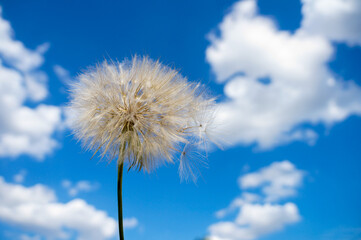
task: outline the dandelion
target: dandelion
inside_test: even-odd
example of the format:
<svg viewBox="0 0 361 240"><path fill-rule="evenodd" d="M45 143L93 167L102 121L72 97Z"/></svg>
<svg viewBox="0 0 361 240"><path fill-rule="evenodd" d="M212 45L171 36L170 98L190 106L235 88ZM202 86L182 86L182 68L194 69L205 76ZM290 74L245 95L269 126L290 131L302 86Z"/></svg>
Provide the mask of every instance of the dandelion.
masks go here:
<svg viewBox="0 0 361 240"><path fill-rule="evenodd" d="M120 238L123 239L121 192L123 166L127 164L128 170L133 169L150 171L162 164L174 162L174 157L178 154L180 163L179 171L181 176L187 179L189 175L194 179L195 173L192 166L197 166L197 159L192 159L202 154L195 154L194 148L202 149L208 139L206 128L212 121L212 114L214 107L214 98L209 98L202 85L190 82L175 70L163 65L158 61L153 61L147 57L135 57L131 60L125 60L121 62L106 62L88 70L78 76L78 81L72 84L70 108L74 114L73 118L72 127L76 137L81 140L85 148L94 151L94 155L99 152L102 158L107 158L109 162L117 158L118 170L118 188L119 230ZM191 154L188 153L191 148Z"/></svg>

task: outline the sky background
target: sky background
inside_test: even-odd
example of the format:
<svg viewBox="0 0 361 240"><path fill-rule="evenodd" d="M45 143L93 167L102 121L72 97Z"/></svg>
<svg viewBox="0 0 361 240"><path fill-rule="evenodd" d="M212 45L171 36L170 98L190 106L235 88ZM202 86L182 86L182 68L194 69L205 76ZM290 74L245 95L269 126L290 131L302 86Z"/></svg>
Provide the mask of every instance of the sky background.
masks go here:
<svg viewBox="0 0 361 240"><path fill-rule="evenodd" d="M149 56L177 69L192 81L201 81L218 98L215 137L223 142L224 150L214 149L208 156L208 168L201 169L202 177L195 183L180 182L177 164L164 166L149 174L130 171L123 177L123 202L125 222L125 236L127 240L195 240L207 237L211 240L275 240L283 239L304 240L361 240L361 117L361 2L357 0L256 0L230 1L226 0L172 1L48 1L0 0L0 239L23 240L61 239L94 240L117 239L116 163L100 162L98 157L90 160L92 153L84 151L68 130L65 106L68 100L67 84L86 68L109 58L121 61L136 54Z"/></svg>

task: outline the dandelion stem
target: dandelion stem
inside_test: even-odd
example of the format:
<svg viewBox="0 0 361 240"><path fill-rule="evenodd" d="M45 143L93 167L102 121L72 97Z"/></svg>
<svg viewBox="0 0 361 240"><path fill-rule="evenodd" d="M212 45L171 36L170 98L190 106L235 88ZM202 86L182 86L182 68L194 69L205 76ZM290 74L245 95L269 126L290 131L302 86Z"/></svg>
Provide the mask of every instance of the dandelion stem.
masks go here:
<svg viewBox="0 0 361 240"><path fill-rule="evenodd" d="M119 164L118 165L118 179L117 184L118 202L118 218L119 230L119 234L120 240L124 240L123 226L122 201L122 184L123 166L123 162Z"/></svg>

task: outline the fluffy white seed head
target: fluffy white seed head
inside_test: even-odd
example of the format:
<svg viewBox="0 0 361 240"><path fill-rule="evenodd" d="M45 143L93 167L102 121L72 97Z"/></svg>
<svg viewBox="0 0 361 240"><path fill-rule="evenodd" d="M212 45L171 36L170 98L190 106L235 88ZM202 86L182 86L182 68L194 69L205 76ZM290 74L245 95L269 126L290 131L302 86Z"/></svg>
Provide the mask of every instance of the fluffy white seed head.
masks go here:
<svg viewBox="0 0 361 240"><path fill-rule="evenodd" d="M73 113L72 128L77 138L82 141L86 148L102 153L102 157L107 156L109 160L118 159L118 164L128 162L129 168L143 169L149 171L161 164L167 162L172 162L175 155L179 155L180 165L180 176L187 176L194 171L187 164L187 150L194 146L201 146L208 140L205 126L209 125L212 121L214 105L214 99L208 98L202 85L189 82L176 71L156 61L152 61L147 57L135 57L131 60L125 60L121 62L107 62L90 69L79 75L77 81L71 85L71 95L70 108Z"/></svg>

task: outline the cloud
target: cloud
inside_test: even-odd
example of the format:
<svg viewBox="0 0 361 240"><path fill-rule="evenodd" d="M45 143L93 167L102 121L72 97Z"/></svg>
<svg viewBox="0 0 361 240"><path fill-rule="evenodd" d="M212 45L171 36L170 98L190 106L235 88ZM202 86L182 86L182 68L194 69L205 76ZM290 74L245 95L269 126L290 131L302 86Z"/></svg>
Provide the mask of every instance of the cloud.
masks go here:
<svg viewBox="0 0 361 240"><path fill-rule="evenodd" d="M302 0L303 5L302 9L303 17L301 29L309 33L323 36L330 40L338 42L345 42L352 46L357 45L361 46L361 33L360 29L361 23L361 2L358 0Z"/></svg>
<svg viewBox="0 0 361 240"><path fill-rule="evenodd" d="M58 65L54 65L53 69L57 77L65 84L67 84L71 83L72 79L69 71L62 67L63 66Z"/></svg>
<svg viewBox="0 0 361 240"><path fill-rule="evenodd" d="M23 170L20 170L20 172L13 176L13 178L14 182L19 183L25 182L24 181L24 180L27 174L27 171L25 169L21 169Z"/></svg>
<svg viewBox="0 0 361 240"><path fill-rule="evenodd" d="M361 115L361 89L352 81L344 81L333 76L327 65L333 55L334 50L331 42L320 34L311 34L301 28L294 33L279 30L272 19L258 14L256 0L247 0L237 2L219 25L219 34L213 33L209 34L210 44L206 51L206 59L210 64L218 82L225 83L224 92L227 99L219 104L219 110L216 117L216 122L219 126L219 137L228 141L230 145L256 143L259 148L266 149L293 141L303 141L313 144L317 139L317 135L312 126L320 123L328 126L341 121L354 114Z"/></svg>
<svg viewBox="0 0 361 240"><path fill-rule="evenodd" d="M246 192L244 192L241 197L234 199L228 207L224 209L222 209L216 212L216 214L215 214L217 218L222 218L231 213L238 208L239 208L248 203L252 203L259 202L261 201L261 197L259 195Z"/></svg>
<svg viewBox="0 0 361 240"><path fill-rule="evenodd" d="M241 189L260 188L261 187L263 194L266 196L265 201L277 201L281 199L296 195L296 190L301 184L303 179L304 173L303 171L297 169L291 162L287 161L283 161L281 162L273 162L270 166L263 168L257 172L247 174L239 178L238 181Z"/></svg>
<svg viewBox="0 0 361 240"><path fill-rule="evenodd" d="M62 111L58 106L46 105L39 102L45 99L48 95L47 84L47 75L39 69L44 61L43 55L50 45L46 43L41 45L35 50L27 49L22 42L15 40L13 30L9 22L2 18L0 7L0 157L16 157L23 154L29 155L41 160L47 155L51 153L58 145L52 135L60 128L62 120ZM33 108L26 105L28 101L32 101Z"/></svg>
<svg viewBox="0 0 361 240"><path fill-rule="evenodd" d="M3 19L2 18L2 9L0 5L0 53L6 60L10 64L16 68L23 71L28 71L36 68L42 65L44 61L42 54L48 49L49 45L48 43L41 45L34 51L27 49L21 41L14 40L14 32L9 22Z"/></svg>
<svg viewBox="0 0 361 240"><path fill-rule="evenodd" d="M297 206L292 203L287 203L283 205L269 204L260 205L262 204L245 204L241 209L235 222L222 222L211 225L209 229L211 235L210 240L249 240L259 238L257 237L283 229L285 225L298 222L300 219Z"/></svg>
<svg viewBox="0 0 361 240"><path fill-rule="evenodd" d="M39 235L31 236L23 234L21 235L20 235L19 239L22 240L41 240L41 237Z"/></svg>
<svg viewBox="0 0 361 240"><path fill-rule="evenodd" d="M8 183L0 176L0 220L7 223L17 226L48 239L70 239L73 230L78 233L77 240L100 240L109 238L115 236L117 229L117 222L112 218L108 216L106 212L97 209L83 200L78 198L65 203L61 203L56 200L55 192L45 186L40 184L30 187L25 187L21 185ZM124 227L129 228L136 227L138 222L135 218L124 219Z"/></svg>
<svg viewBox="0 0 361 240"><path fill-rule="evenodd" d="M99 183L92 183L88 181L82 180L84 181L78 181L77 183L73 184L71 181L67 180L63 180L62 182L62 186L66 189L67 189L69 195L73 197L77 195L78 193L83 192L88 192L93 191L99 188Z"/></svg>
<svg viewBox="0 0 361 240"><path fill-rule="evenodd" d="M211 225L208 229L210 233L209 240L251 240L273 232L282 230L286 225L293 224L301 220L298 208L293 202L287 202L283 204L277 203L281 198L284 198L296 195L296 190L302 182L304 174L303 171L297 169L293 164L288 161L275 162L268 166L261 169L256 172L247 174L239 178L239 185L242 190L253 188L259 189L264 195L253 193L243 191L242 195L233 200L229 206L216 212L217 218L223 218L238 209L238 213L234 221L221 221Z"/></svg>
<svg viewBox="0 0 361 240"><path fill-rule="evenodd" d="M135 228L138 224L138 220L136 218L132 217L133 218L128 218L123 220L123 227L126 228Z"/></svg>
<svg viewBox="0 0 361 240"><path fill-rule="evenodd" d="M319 239L324 240L341 240L339 239L346 240L354 240L361 239L361 228L359 227L347 227L341 226L334 229L327 230L325 233L320 236L319 235Z"/></svg>

